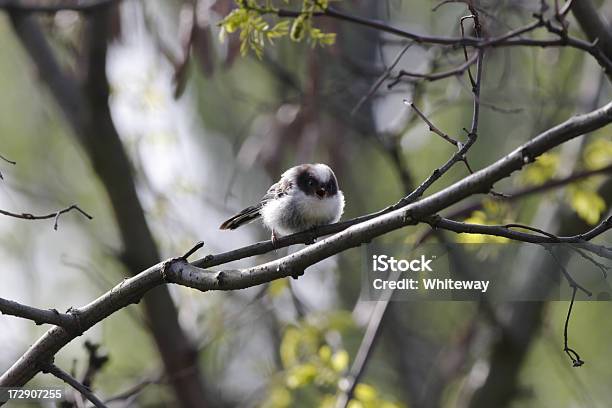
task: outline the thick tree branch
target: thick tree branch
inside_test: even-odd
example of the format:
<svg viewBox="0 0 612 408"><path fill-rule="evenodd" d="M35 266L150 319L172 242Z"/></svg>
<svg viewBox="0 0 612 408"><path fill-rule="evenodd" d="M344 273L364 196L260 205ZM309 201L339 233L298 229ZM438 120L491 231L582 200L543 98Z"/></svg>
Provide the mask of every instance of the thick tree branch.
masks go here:
<svg viewBox="0 0 612 408"><path fill-rule="evenodd" d="M415 223L473 194L488 192L494 183L506 177L543 153L571 139L606 125L612 121L612 102L595 111L575 117L542 133L499 160L453 185L419 201L352 226L336 234L280 259L250 268L224 270L216 272L203 270L197 266L207 268L251 255L254 248L204 258L191 264L180 258L160 263L133 277L125 280L107 293L84 307L74 310L79 316L84 331L129 304L138 302L147 291L166 283L174 283L203 291L243 289L284 277L300 275L309 266L347 249L358 246L386 233ZM10 368L0 378L0 386L21 386L28 382L38 371L40 362L49 360L76 336L62 327L54 327L44 335ZM256 248L266 244L259 243ZM287 237L286 242L293 237Z"/></svg>

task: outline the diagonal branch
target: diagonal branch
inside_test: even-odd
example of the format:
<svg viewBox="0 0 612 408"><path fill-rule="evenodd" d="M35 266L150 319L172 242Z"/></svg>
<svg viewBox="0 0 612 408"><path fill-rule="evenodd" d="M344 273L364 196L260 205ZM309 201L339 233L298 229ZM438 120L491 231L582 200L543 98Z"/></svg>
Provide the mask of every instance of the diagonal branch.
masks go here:
<svg viewBox="0 0 612 408"><path fill-rule="evenodd" d="M436 134L451 144L457 147L459 146L459 142L451 137L447 134L443 132L432 123L416 106L413 102L407 102L409 105L416 113L428 126L430 131Z"/></svg>
<svg viewBox="0 0 612 408"><path fill-rule="evenodd" d="M387 78L391 75L392 71L395 67L401 60L403 56L406 52L414 43L410 42L404 46L396 56L394 60L384 72L379 77L364 96L362 97L351 111L350 114L352 117L362 107L364 103L368 101L378 90Z"/></svg>
<svg viewBox="0 0 612 408"><path fill-rule="evenodd" d="M42 370L43 373L49 373L68 384L79 392L97 408L108 408L99 398L95 396L91 390L69 374L54 364L51 363L44 366Z"/></svg>
<svg viewBox="0 0 612 408"><path fill-rule="evenodd" d="M7 158L0 154L0 159L10 164L15 165L16 165L16 162Z"/></svg>
<svg viewBox="0 0 612 408"><path fill-rule="evenodd" d="M419 201L351 226L343 231L277 260L249 268L223 270L216 272L204 270L198 267L207 268L247 256L252 249L243 249L216 256L206 257L191 264L180 258L157 264L135 276L125 280L105 294L83 307L72 311L78 314L84 331L119 310L140 300L144 294L156 287L168 283L173 283L197 289L201 291L243 289L285 277L302 274L307 267L347 249L358 246L386 233L411 225L473 194L488 192L493 184L506 177L543 153L567 141L612 122L612 102L594 112L574 117L542 133L499 160L449 187ZM77 336L73 333L57 325L48 331L16 362L0 378L0 387L21 386L28 382L39 370L39 362L51 360L55 354ZM589 238L594 234L587 234L581 236Z"/></svg>

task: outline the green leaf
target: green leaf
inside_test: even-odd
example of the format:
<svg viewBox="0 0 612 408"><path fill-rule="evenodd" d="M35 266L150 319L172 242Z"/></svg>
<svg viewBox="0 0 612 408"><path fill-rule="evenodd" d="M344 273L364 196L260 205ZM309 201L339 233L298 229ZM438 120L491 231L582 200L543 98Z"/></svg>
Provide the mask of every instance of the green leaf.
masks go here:
<svg viewBox="0 0 612 408"><path fill-rule="evenodd" d="M590 170L598 169L606 166L612 163L612 140L600 138L589 143L585 149L584 156L585 165Z"/></svg>
<svg viewBox="0 0 612 408"><path fill-rule="evenodd" d="M292 368L287 378L287 386L291 389L298 388L311 383L315 378L317 374L317 368L313 364L307 363L308 364L299 365Z"/></svg>
<svg viewBox="0 0 612 408"><path fill-rule="evenodd" d="M349 353L345 350L340 350L333 354L331 361L331 365L333 369L337 372L341 372L345 371L348 367L349 361Z"/></svg>
<svg viewBox="0 0 612 408"><path fill-rule="evenodd" d="M525 183L529 185L539 185L550 179L555 173L559 163L559 156L555 153L544 153L536 159L534 163L530 164L522 174L522 178Z"/></svg>
<svg viewBox="0 0 612 408"><path fill-rule="evenodd" d="M287 287L288 287L288 283L286 279L279 279L272 281L269 285L267 291L269 295L273 298L277 297L284 292Z"/></svg>
<svg viewBox="0 0 612 408"><path fill-rule="evenodd" d="M606 208L606 204L602 197L598 195L596 191L584 188L583 186L572 186L569 190L569 195L570 205L583 220L589 224L592 225L596 224L600 219L602 214Z"/></svg>
<svg viewBox="0 0 612 408"><path fill-rule="evenodd" d="M320 360L326 363L329 362L332 356L332 352L331 348L327 345L320 346L319 353Z"/></svg>
<svg viewBox="0 0 612 408"><path fill-rule="evenodd" d="M364 383L359 383L355 388L354 394L356 399L360 401L365 403L372 402L376 400L378 394L375 388L369 385Z"/></svg>

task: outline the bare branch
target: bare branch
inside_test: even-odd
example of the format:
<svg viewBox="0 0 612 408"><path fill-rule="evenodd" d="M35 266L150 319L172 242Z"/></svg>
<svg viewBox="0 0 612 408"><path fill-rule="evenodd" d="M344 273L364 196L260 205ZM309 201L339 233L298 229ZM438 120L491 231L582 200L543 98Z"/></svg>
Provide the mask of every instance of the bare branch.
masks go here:
<svg viewBox="0 0 612 408"><path fill-rule="evenodd" d="M41 309L21 304L17 302L1 298L0 299L0 313L6 315L10 315L27 319L32 320L35 324L39 325L47 323L63 327L72 330L75 326L75 316L68 313L61 313L55 309Z"/></svg>
<svg viewBox="0 0 612 408"><path fill-rule="evenodd" d="M405 53L414 43L410 42L403 47L397 55L394 60L381 76L380 76L368 91L358 102L355 107L351 111L351 116L355 114L371 96L375 94L376 92L384 82L391 74L392 71L399 62Z"/></svg>
<svg viewBox="0 0 612 408"><path fill-rule="evenodd" d="M42 372L45 373L49 373L68 384L79 392L97 408L108 408L99 398L95 396L89 388L82 384L76 379L66 372L52 363L51 363L43 367Z"/></svg>
<svg viewBox="0 0 612 408"><path fill-rule="evenodd" d="M612 73L612 62L610 56L603 53L596 42L589 42L569 36L565 31L559 32L550 32L560 38L543 40L527 38L515 38L523 34L541 27L552 28L542 20L535 24L514 30L498 37L489 39L470 37L453 37L435 36L418 34L392 26L380 21L356 16L328 7L325 11L314 13L314 17L325 16L367 27L412 40L417 43L435 44L457 46L468 46L477 48L522 46L543 47L562 47L567 46L585 51L595 58L610 77ZM269 9L263 12L274 13L280 17L298 17L302 12L282 9L278 10ZM476 10L471 6L472 15L477 14ZM582 2L574 2L578 4Z"/></svg>
<svg viewBox="0 0 612 408"><path fill-rule="evenodd" d="M363 338L354 361L347 376L341 380L339 384L340 394L336 401L336 408L346 408L352 398L354 391L362 376L373 351L375 343L379 335L382 322L393 292L392 290L386 290L383 296L376 304L367 326L366 331ZM388 279L397 279L399 276L393 276Z"/></svg>
<svg viewBox="0 0 612 408"><path fill-rule="evenodd" d="M544 247L549 253L556 263L569 284L572 288L579 289L584 292L587 296L592 297L592 292L591 292L576 282L571 275L567 270L560 259L556 256L552 248L547 245L543 245Z"/></svg>
<svg viewBox="0 0 612 408"><path fill-rule="evenodd" d="M201 241L197 243L189 250L183 255L182 254L181 258L186 260L192 255L200 249L205 245L203 241Z"/></svg>
<svg viewBox="0 0 612 408"><path fill-rule="evenodd" d="M572 310L575 299L575 296L578 288L577 286L573 286L572 298L568 309L568 313L566 317L564 328L564 350L569 357L572 361L574 367L579 367L583 365L584 361L580 357L577 352L568 346L568 328Z"/></svg>
<svg viewBox="0 0 612 408"><path fill-rule="evenodd" d="M34 215L30 213L14 213L4 210L0 209L0 214L16 218L27 220L37 220L54 219L54 230L58 230L58 225L59 217L64 214L73 210L77 211L89 220L93 219L93 217L80 208L78 205L75 204L68 207L53 213L48 214L44 215Z"/></svg>
<svg viewBox="0 0 612 408"><path fill-rule="evenodd" d="M0 154L0 160L2 160L10 164L15 165L16 165L16 162L8 159ZM3 176L1 172L0 173L0 180L3 180Z"/></svg>
<svg viewBox="0 0 612 408"><path fill-rule="evenodd" d="M496 225L490 225L474 224L451 220L437 215L422 219L434 228L444 229L458 233L480 234L503 237L516 241L539 244L554 243L567 243L580 244L590 240L606 231L612 229L612 216L603 221L594 228L587 232L579 235L566 237L559 237L552 234L533 227L518 224ZM512 230L517 227L534 231L542 235L538 235Z"/></svg>
<svg viewBox="0 0 612 408"><path fill-rule="evenodd" d="M10 160L2 155L0 153L0 159L10 164L15 165L16 165L16 162L11 160Z"/></svg>
<svg viewBox="0 0 612 408"><path fill-rule="evenodd" d="M567 185L580 180L602 174L612 174L612 164L598 169L581 171L574 173L567 177L552 179L544 183L539 185L520 188L498 197L501 201L508 202L515 201L527 196L544 192ZM473 212L482 208L482 202L477 202L462 207L446 215L446 218L453 219L460 217L465 217ZM429 231L416 241L420 242L428 238L431 232Z"/></svg>
<svg viewBox="0 0 612 408"><path fill-rule="evenodd" d="M471 57L463 63L455 68L449 70L438 72L426 74L422 73L418 73L401 70L399 72L387 86L388 89L391 89L397 85L401 81L403 77L407 77L422 78L428 81L435 81L447 78L449 77L462 75L466 70L469 70L469 67L475 63L477 59L477 53L474 53Z"/></svg>
<svg viewBox="0 0 612 408"><path fill-rule="evenodd" d="M144 389L148 386L153 384L157 384L161 383L164 379L164 373L147 376L135 384L131 386L126 390L120 393L109 398L104 402L109 403L128 400L137 395Z"/></svg>
<svg viewBox="0 0 612 408"><path fill-rule="evenodd" d="M417 114L429 127L429 130L438 135L450 143L455 146L459 146L459 142L449 136L445 133L438 129L413 103L405 100L404 103L408 104Z"/></svg>

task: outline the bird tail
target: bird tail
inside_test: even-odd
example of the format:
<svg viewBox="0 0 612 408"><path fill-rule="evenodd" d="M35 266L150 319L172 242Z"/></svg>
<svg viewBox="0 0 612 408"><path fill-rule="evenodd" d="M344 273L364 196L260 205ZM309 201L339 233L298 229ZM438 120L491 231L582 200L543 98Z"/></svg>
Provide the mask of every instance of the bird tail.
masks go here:
<svg viewBox="0 0 612 408"><path fill-rule="evenodd" d="M243 225L253 221L261 216L260 211L262 207L261 204L249 207L248 207L243 210L237 214L227 220L223 222L219 228L223 230L229 229L232 230L237 228Z"/></svg>

